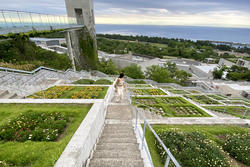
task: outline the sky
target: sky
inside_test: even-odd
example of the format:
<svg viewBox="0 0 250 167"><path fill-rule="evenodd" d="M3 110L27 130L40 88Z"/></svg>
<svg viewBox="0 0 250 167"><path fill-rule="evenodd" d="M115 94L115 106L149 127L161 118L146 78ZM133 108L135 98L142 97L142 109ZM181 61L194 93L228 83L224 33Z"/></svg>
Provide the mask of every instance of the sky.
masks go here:
<svg viewBox="0 0 250 167"><path fill-rule="evenodd" d="M250 28L250 0L94 0L95 12L95 18L96 24L120 24L165 25L175 25L198 26L232 27L243 27ZM0 9L10 9L46 13L51 14L66 15L65 0L0 0Z"/></svg>

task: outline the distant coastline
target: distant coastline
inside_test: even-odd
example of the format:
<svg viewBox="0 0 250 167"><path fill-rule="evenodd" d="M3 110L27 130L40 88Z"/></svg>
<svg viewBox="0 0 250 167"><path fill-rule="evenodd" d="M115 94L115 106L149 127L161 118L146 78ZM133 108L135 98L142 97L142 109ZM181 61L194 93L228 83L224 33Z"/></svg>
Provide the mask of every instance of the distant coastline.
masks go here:
<svg viewBox="0 0 250 167"><path fill-rule="evenodd" d="M134 35L139 35L161 37L171 38L175 38L191 40L195 41L200 40L205 40L212 41L229 43L238 44L247 44L248 47L250 47L250 28L232 28L210 27L188 26L168 26L146 25L110 25L98 24L97 23L96 28L97 33L108 34Z"/></svg>

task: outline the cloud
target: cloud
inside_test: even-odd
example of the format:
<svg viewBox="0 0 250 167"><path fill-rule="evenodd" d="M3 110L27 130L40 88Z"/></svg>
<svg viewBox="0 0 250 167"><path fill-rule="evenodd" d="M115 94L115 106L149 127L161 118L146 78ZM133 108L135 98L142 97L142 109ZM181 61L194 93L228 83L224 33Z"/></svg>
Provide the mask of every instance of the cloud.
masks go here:
<svg viewBox="0 0 250 167"><path fill-rule="evenodd" d="M250 27L250 0L156 0L158 1L151 0L94 0L96 23L99 24L145 24L168 25L194 25L215 26L238 27ZM10 9L36 12L61 15L66 15L65 0L0 0L1 8L4 9Z"/></svg>

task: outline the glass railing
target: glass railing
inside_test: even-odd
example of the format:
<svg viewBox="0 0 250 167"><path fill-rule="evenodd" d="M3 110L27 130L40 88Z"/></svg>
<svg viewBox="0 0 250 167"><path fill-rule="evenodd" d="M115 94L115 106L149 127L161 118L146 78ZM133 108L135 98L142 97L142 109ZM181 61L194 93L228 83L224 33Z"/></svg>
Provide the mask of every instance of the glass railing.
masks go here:
<svg viewBox="0 0 250 167"><path fill-rule="evenodd" d="M26 32L32 30L45 30L65 28L76 26L77 24L76 18L69 17L65 16L60 16L45 14L18 11L10 10L0 10L0 34L6 34L11 32L15 33L22 32Z"/></svg>

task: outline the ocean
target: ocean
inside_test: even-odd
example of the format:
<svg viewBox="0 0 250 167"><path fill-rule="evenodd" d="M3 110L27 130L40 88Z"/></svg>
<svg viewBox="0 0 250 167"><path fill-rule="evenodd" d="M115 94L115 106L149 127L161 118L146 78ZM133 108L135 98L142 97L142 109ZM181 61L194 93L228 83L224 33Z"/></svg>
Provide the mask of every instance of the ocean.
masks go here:
<svg viewBox="0 0 250 167"><path fill-rule="evenodd" d="M111 25L97 24L96 27L96 33L109 34L134 35L139 35L159 37L174 38L179 38L192 40L194 41L199 40L222 41L226 42L230 42L246 44L250 44L250 28L228 28L212 27L190 26L167 26L145 25Z"/></svg>

